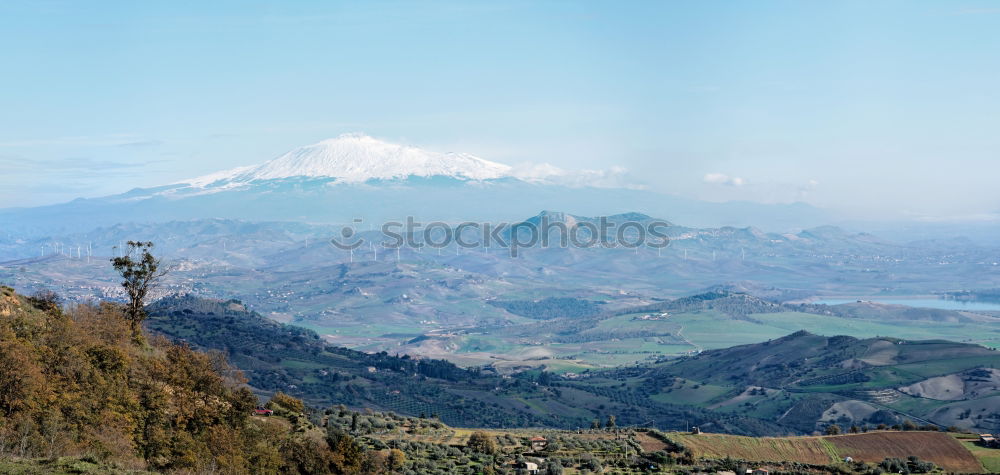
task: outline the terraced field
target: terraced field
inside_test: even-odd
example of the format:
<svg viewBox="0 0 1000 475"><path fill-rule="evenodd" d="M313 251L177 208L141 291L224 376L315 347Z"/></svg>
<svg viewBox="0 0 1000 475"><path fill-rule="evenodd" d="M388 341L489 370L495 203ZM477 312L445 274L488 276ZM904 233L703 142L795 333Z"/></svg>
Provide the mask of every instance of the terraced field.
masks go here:
<svg viewBox="0 0 1000 475"><path fill-rule="evenodd" d="M888 457L903 458L910 456L916 456L923 460L929 460L949 471L968 473L983 472L983 466L970 451L949 434L937 432L915 432L879 432L863 434L826 437L824 439L834 446L838 454L843 457L850 456L855 460L867 462L878 462Z"/></svg>
<svg viewBox="0 0 1000 475"><path fill-rule="evenodd" d="M720 434L702 434L696 435L671 433L667 435L692 450L696 457L711 458L720 458L729 457L753 461L793 461L814 464L831 464L840 460L829 444L824 443L823 437L795 437L785 438L736 436Z"/></svg>
<svg viewBox="0 0 1000 475"><path fill-rule="evenodd" d="M995 473L994 463L1000 462L1000 457L993 459L987 454L974 455L968 446L947 433L935 432L871 432L873 433L818 437L757 438L717 434L667 434L692 450L696 457L715 458L731 457L754 461L792 461L814 464L828 464L840 462L846 457L869 463L877 463L887 458L905 458L912 456L933 462L947 471L963 473L984 473L984 463L990 464L986 472Z"/></svg>

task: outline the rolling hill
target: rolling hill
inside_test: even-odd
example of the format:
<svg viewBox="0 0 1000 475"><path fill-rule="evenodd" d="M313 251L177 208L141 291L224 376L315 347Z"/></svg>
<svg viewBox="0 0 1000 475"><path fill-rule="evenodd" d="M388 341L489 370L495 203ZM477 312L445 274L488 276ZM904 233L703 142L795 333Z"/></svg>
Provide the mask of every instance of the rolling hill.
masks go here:
<svg viewBox="0 0 1000 475"><path fill-rule="evenodd" d="M395 356L385 352L365 353L327 344L313 332L294 326L278 324L246 309L240 302L204 299L185 296L161 299L149 307L150 317L145 325L152 331L209 350L219 350L246 374L250 384L259 394L266 395L282 390L320 407L335 404L390 410L408 415L433 414L450 424L496 427L523 427L542 426L572 428L588 426L592 420L615 411L623 411L621 421L631 423L654 421L661 426L676 426L686 419L723 430L749 434L785 433L787 429L767 422L732 414L717 414L704 409L647 400L642 404L635 394L613 388L600 394L557 381L557 377L546 381L534 373L522 373L508 378L486 369L463 369L445 361Z"/></svg>
<svg viewBox="0 0 1000 475"><path fill-rule="evenodd" d="M1000 386L995 383L1000 365L1000 352L983 347L940 340L909 341L891 338L860 339L844 336L825 337L802 331L767 342L708 351L642 368L611 371L654 400L681 402L725 412L729 411L777 421L805 434L831 425L858 426L897 425L908 419L916 423L975 430L994 431L1000 428L1000 414L993 402L1000 396Z"/></svg>
<svg viewBox="0 0 1000 475"><path fill-rule="evenodd" d="M998 414L989 411L966 418L943 416L951 404L985 403L1000 394L987 383L980 384L960 401L934 399L918 391L905 389L928 379L951 375L979 378L1000 364L1000 353L980 346L942 341L905 341L891 338L859 339L845 336L829 337L800 332L767 342L710 351L648 365L569 373L564 376L528 369L503 377L494 365L464 369L440 360L394 356L385 352L365 353L331 345L309 330L274 322L248 310L239 302L171 296L150 306L149 329L203 348L223 351L246 375L259 393L286 391L320 406L343 402L354 407L373 407L405 414L437 414L447 423L499 427L549 426L569 428L586 426L595 418L615 413L623 424L648 424L671 429L685 424L700 424L708 430L759 435L813 432L831 424L900 424L908 418L922 424L991 429Z"/></svg>

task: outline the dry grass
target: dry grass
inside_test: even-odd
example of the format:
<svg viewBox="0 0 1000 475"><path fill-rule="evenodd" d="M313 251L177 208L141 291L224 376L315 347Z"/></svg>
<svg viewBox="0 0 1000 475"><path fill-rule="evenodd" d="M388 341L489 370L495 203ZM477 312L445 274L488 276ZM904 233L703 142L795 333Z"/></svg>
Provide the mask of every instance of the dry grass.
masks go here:
<svg viewBox="0 0 1000 475"><path fill-rule="evenodd" d="M794 461L815 464L828 464L833 463L838 460L821 438L807 437L774 438L770 437L750 437L716 434L689 435L685 434L670 434L671 437L692 450L696 457L715 458L730 457L755 461Z"/></svg>
<svg viewBox="0 0 1000 475"><path fill-rule="evenodd" d="M824 439L835 447L841 457L851 456L854 460L876 463L890 457L903 458L910 456L916 456L923 460L931 461L948 471L967 473L978 473L983 471L983 467L977 458L959 442L947 433L935 432L918 432L879 432L851 435L825 437Z"/></svg>
<svg viewBox="0 0 1000 475"><path fill-rule="evenodd" d="M715 458L730 457L756 461L792 461L815 464L825 464L836 463L849 456L858 461L877 463L887 458L906 458L911 455L934 463L950 472L979 473L984 469L979 460L959 442L946 433L934 432L873 432L873 433L820 437L789 437L783 438L761 437L757 438L717 434L669 434L676 440L692 450L696 457Z"/></svg>
<svg viewBox="0 0 1000 475"><path fill-rule="evenodd" d="M666 449L667 445L660 440L655 438L644 432L637 432L634 438L638 441L644 452L653 452Z"/></svg>

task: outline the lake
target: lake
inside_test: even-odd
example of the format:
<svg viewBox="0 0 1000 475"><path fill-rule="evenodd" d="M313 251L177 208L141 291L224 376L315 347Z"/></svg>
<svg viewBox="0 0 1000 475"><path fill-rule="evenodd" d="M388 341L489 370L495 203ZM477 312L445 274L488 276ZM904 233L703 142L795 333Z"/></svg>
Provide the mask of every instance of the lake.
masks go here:
<svg viewBox="0 0 1000 475"><path fill-rule="evenodd" d="M871 299L863 299L878 303L902 305L917 307L933 308L951 310L968 310L966 311L987 310L1000 311L1000 303L982 302L970 302L953 300L937 299L915 298L911 299L903 298L875 298ZM855 302L859 299L825 299L812 302L818 304L835 305Z"/></svg>

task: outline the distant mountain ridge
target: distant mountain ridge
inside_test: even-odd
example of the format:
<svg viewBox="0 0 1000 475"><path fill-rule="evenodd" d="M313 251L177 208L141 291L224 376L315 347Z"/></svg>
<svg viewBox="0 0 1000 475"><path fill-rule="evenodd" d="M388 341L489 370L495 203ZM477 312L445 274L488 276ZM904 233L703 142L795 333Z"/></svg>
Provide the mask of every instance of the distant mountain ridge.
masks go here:
<svg viewBox="0 0 1000 475"><path fill-rule="evenodd" d="M111 224L83 231L38 238L0 237L0 280L31 292L42 285L56 286L69 297L87 299L94 288L118 288L101 262L86 257L111 256L122 242L136 239L156 242L157 253L179 267L171 282L198 282L198 288L216 296L238 296L265 313L281 309L269 299L251 297L253 293L286 286L280 272L302 273L325 281L328 273L340 274L338 265L351 264L344 285L365 287L369 292L398 292L427 297L423 303L445 305L449 298L470 299L459 286L481 297L489 293L486 288L426 281L416 275L434 275L448 283L472 273L475 281L489 282L499 290L513 284L535 289L560 287L598 289L617 295L620 290L634 290L645 295L661 295L659 289L671 289L674 295L698 293L710 288L750 294L778 302L834 293L829 282L850 281L857 295L874 295L887 284L900 285L898 293L927 294L939 290L938 280L945 279L955 288L990 287L996 282L990 267L975 264L994 257L994 248L969 248L960 256L947 249L886 242L866 234L824 228L822 232L809 229L796 233L769 233L750 227L697 228L680 225L667 226L670 244L660 252L655 249L595 249L561 248L559 234L551 235L549 248L530 248L513 260L505 250L459 249L453 244L442 250L404 247L398 255L377 245L392 239L377 231L379 224L360 223L354 226L365 245L352 254L329 245L329 240L341 232L341 225L211 218L150 223ZM311 308L348 311L348 301L367 307L373 303L348 295L339 300L332 297L344 289L331 288L298 302ZM551 223L593 223L601 219L558 211L535 211L510 222L540 224L547 216ZM412 280L385 280L380 271L398 260L416 272ZM609 223L654 221L650 216L636 212L607 216ZM937 321L964 321L970 319L955 312L921 312ZM848 318L850 306L810 309L786 307L787 311L832 312ZM960 259L969 265L936 266L934 275L926 274L926 263ZM904 317L897 308L878 310L893 319ZM478 243L480 230L469 230L465 239ZM406 312L407 306L391 306L394 312ZM906 278L887 281L889 274ZM170 291L193 291L185 286ZM734 283L721 288L712 287L727 282ZM78 280L69 285L68 275ZM445 316L452 313L439 306Z"/></svg>

